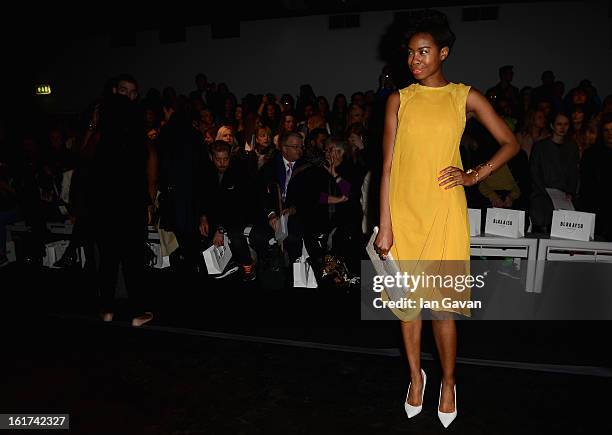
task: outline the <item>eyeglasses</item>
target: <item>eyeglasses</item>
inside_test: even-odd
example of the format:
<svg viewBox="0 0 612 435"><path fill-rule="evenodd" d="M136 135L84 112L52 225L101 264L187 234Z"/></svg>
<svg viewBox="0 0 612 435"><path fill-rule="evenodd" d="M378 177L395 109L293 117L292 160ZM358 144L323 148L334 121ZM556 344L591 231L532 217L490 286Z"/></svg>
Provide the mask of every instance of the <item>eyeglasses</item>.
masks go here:
<svg viewBox="0 0 612 435"><path fill-rule="evenodd" d="M289 148L298 148L303 149L304 147L304 145L284 145L284 147Z"/></svg>

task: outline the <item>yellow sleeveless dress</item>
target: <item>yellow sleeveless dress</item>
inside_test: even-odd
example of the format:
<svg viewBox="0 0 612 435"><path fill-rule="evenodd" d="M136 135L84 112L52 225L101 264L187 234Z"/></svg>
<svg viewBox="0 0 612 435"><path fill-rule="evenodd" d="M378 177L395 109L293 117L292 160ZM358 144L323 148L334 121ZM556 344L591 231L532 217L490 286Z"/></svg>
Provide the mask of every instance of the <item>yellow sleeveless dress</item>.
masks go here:
<svg viewBox="0 0 612 435"><path fill-rule="evenodd" d="M414 84L400 90L400 101L390 180L389 201L393 234L391 253L395 260L399 260L400 270L416 275L424 273L446 277L469 274L470 246L469 222L464 187L458 186L445 190L437 179L441 170L449 166L454 166L463 169L460 154L460 142L466 123L466 100L470 87L459 83L450 83L442 87L435 88ZM438 301L439 306L427 307L435 311L445 311L470 316L470 289L455 285L454 279L452 287L431 284L416 288L410 297L417 300ZM392 309L401 320L412 320L420 310L406 310ZM444 306L444 298L452 307Z"/></svg>

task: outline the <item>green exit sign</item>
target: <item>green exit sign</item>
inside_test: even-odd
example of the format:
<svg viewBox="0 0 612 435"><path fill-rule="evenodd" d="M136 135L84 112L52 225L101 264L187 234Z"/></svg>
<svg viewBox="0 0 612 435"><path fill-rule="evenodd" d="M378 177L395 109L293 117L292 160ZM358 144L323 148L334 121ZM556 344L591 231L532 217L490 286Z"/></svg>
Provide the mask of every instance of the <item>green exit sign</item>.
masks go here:
<svg viewBox="0 0 612 435"><path fill-rule="evenodd" d="M47 84L41 84L36 87L36 95L47 95L51 94L51 86Z"/></svg>

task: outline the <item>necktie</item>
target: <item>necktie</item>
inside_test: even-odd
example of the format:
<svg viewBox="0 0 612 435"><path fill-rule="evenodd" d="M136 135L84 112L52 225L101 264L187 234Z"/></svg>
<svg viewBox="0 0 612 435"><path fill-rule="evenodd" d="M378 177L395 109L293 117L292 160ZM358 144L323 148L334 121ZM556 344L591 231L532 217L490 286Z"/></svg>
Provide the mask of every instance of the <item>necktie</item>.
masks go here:
<svg viewBox="0 0 612 435"><path fill-rule="evenodd" d="M290 179L292 172L293 161L288 163L287 174L287 182Z"/></svg>
<svg viewBox="0 0 612 435"><path fill-rule="evenodd" d="M293 162L288 162L286 175L285 186L283 196L283 200L285 199L288 185L292 174L292 170Z"/></svg>

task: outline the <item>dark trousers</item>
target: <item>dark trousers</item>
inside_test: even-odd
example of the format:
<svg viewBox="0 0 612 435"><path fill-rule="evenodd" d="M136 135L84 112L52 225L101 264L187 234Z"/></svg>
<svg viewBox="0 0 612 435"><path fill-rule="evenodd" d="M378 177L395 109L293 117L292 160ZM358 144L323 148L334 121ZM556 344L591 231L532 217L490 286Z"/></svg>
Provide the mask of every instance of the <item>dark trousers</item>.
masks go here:
<svg viewBox="0 0 612 435"><path fill-rule="evenodd" d="M0 210L0 258L6 256L6 247L7 237L6 226L13 223L17 221L18 217L18 211L15 207L14 209Z"/></svg>
<svg viewBox="0 0 612 435"><path fill-rule="evenodd" d="M299 215L291 215L288 220L288 237L283 241L283 245L289 256L290 263L293 263L297 258L301 256L302 250L302 239L304 235L304 227ZM274 232L269 224L260 223L253 226L249 236L250 243L256 251L259 257L263 258L268 250L269 244L269 240L274 237Z"/></svg>
<svg viewBox="0 0 612 435"><path fill-rule="evenodd" d="M94 230L91 217L87 215L77 216L72 232L69 245L66 250L66 254L74 255L79 248L83 247L85 255L86 269L93 270L94 246L94 235L93 230Z"/></svg>
<svg viewBox="0 0 612 435"><path fill-rule="evenodd" d="M145 235L144 229L132 228L132 232L125 229L117 233L112 233L105 232L101 234L97 241L100 257L99 279L100 285L101 307L104 312L113 312L115 303L115 291L118 277L119 267L121 265L122 270L131 310L135 316L148 310L146 292L144 263Z"/></svg>
<svg viewBox="0 0 612 435"><path fill-rule="evenodd" d="M77 217L73 227L70 243L70 248L75 249L79 247L84 246L89 242L93 241L92 223L90 217L86 215L82 215Z"/></svg>
<svg viewBox="0 0 612 435"><path fill-rule="evenodd" d="M232 256L239 265L250 265L252 261L249 248L246 237L244 234L245 225L239 225L226 228L228 237L230 241L230 247L232 252Z"/></svg>
<svg viewBox="0 0 612 435"><path fill-rule="evenodd" d="M179 261L178 267L192 271L196 270L198 266L202 266L203 261L202 254L201 237L199 231L195 231L183 232L175 231L175 235L179 246L177 253L181 257ZM173 259L178 259L174 253L171 257L171 265L174 267Z"/></svg>
<svg viewBox="0 0 612 435"><path fill-rule="evenodd" d="M21 204L21 209L22 215L27 225L31 227L31 232L24 237L24 251L25 257L32 259L41 265L42 259L45 255L45 244L48 234L46 223L42 210L40 201L36 198L25 197Z"/></svg>

